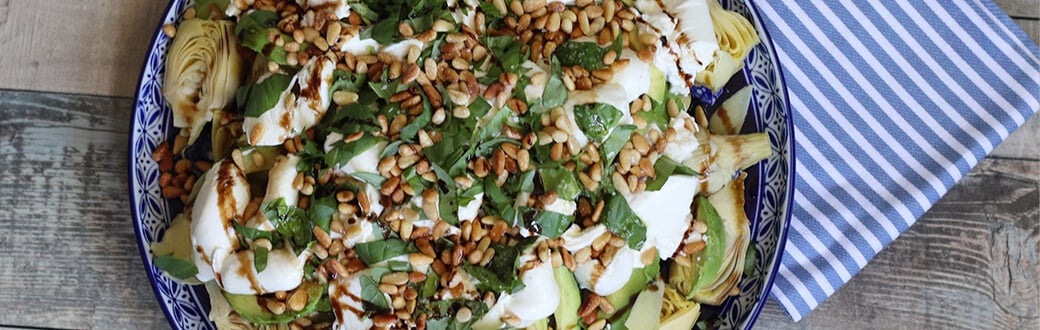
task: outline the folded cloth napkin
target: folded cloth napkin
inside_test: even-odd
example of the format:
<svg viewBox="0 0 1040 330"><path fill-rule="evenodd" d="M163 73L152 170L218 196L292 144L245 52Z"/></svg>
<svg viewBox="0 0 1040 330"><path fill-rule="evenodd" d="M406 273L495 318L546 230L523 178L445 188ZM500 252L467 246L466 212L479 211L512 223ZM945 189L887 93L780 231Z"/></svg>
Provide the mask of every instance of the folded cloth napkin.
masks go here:
<svg viewBox="0 0 1040 330"><path fill-rule="evenodd" d="M772 294L795 320L802 318L856 274L878 252L912 224L983 157L1040 108L1040 50L1004 12L988 0L926 1L876 1L754 0L771 34L789 91L794 121L797 156L795 202L788 240Z"/></svg>

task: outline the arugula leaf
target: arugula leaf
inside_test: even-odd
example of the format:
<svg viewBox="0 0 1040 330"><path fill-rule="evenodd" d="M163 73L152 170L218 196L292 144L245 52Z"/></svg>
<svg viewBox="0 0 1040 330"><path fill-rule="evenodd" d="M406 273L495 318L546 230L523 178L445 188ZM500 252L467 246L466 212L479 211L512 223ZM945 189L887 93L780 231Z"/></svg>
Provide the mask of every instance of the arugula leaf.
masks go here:
<svg viewBox="0 0 1040 330"><path fill-rule="evenodd" d="M559 58L562 65L567 66L579 65L588 70L596 70L604 67L603 58L608 50L602 48L595 42L567 41L558 47L555 54Z"/></svg>
<svg viewBox="0 0 1040 330"><path fill-rule="evenodd" d="M613 131L609 137L600 146L600 150L599 150L605 164L611 164L621 149L629 140L636 127L633 125L618 125Z"/></svg>
<svg viewBox="0 0 1040 330"><path fill-rule="evenodd" d="M370 172L355 172L350 174L366 182L374 187L380 187L386 179L379 174Z"/></svg>
<svg viewBox="0 0 1040 330"><path fill-rule="evenodd" d="M254 266L257 273L263 272L266 268L268 255L269 250L267 248L260 246L253 246L254 258Z"/></svg>
<svg viewBox="0 0 1040 330"><path fill-rule="evenodd" d="M314 225L318 226L327 232L329 231L330 223L334 214L338 213L338 203L334 196L330 195L320 198L312 198L307 213L308 217Z"/></svg>
<svg viewBox="0 0 1040 330"><path fill-rule="evenodd" d="M646 183L646 191L659 191L671 175L690 175L697 176L699 173L685 165L677 162L666 156L662 156L654 163L655 177Z"/></svg>
<svg viewBox="0 0 1040 330"><path fill-rule="evenodd" d="M609 104L599 103L589 104L576 105L573 110L576 122L583 133L595 141L599 142L606 138L610 132L617 124L622 116L622 112Z"/></svg>
<svg viewBox="0 0 1040 330"><path fill-rule="evenodd" d="M479 131L476 137L476 141L485 141L500 134L502 128L509 116L513 114L513 111L507 107L504 107L497 110L497 111Z"/></svg>
<svg viewBox="0 0 1040 330"><path fill-rule="evenodd" d="M575 200L581 192L581 188L573 172L561 166L555 166L538 169L538 172L541 179L543 189L547 191L556 191L558 198L560 198L571 201Z"/></svg>
<svg viewBox="0 0 1040 330"><path fill-rule="evenodd" d="M360 276L359 279L362 290L360 299L367 305L379 311L387 311L391 308L388 300L384 293L378 289L379 281L378 279L385 273L385 269L379 268L374 268L370 274ZM378 273L378 270L384 270L382 273Z"/></svg>
<svg viewBox="0 0 1040 330"><path fill-rule="evenodd" d="M261 209L263 213L274 226L279 234L284 238L290 239L295 247L304 247L311 241L313 234L308 220L304 211L298 208L286 205L284 198L280 197L274 201L262 204Z"/></svg>
<svg viewBox="0 0 1040 330"><path fill-rule="evenodd" d="M606 205L603 212L603 217L601 220L611 232L623 238L632 249L639 250L646 238L646 228L642 220L632 211L624 197L618 194L615 194L607 199Z"/></svg>
<svg viewBox="0 0 1040 330"><path fill-rule="evenodd" d="M373 265L385 260L410 253L418 252L418 250L412 243L393 238L357 244L355 248L358 256L366 265Z"/></svg>
<svg viewBox="0 0 1040 330"><path fill-rule="evenodd" d="M343 141L338 141L333 144L331 149L325 156L324 160L327 165L333 167L338 167L348 163L353 158L367 151L381 142L385 141L385 138L375 136L368 134L364 134L359 139L348 143Z"/></svg>
<svg viewBox="0 0 1040 330"><path fill-rule="evenodd" d="M153 259L153 265L169 274L171 276L181 279L187 279L193 277L198 273L198 269L192 261L182 259L175 257L172 255L158 256Z"/></svg>
<svg viewBox="0 0 1040 330"><path fill-rule="evenodd" d="M245 116L252 117L258 117L274 107L280 100L282 93L287 90L291 82L291 77L283 74L275 74L260 82L253 86L249 91L245 106Z"/></svg>
<svg viewBox="0 0 1040 330"><path fill-rule="evenodd" d="M239 43L245 47L262 54L264 49L270 42L267 37L268 30L276 27L280 17L276 12L260 10L255 10L240 18L235 27L235 33L238 37Z"/></svg>
<svg viewBox="0 0 1040 330"><path fill-rule="evenodd" d="M525 218L530 218L529 224L533 225L540 234L549 238L558 238L568 229L575 219L574 215L569 215L546 210L535 209L531 208L522 208Z"/></svg>

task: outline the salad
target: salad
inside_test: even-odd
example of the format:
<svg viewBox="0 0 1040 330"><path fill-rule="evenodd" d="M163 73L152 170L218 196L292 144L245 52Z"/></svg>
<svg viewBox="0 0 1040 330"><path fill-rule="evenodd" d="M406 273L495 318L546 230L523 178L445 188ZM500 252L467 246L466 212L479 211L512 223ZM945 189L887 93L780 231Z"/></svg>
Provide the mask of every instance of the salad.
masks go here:
<svg viewBox="0 0 1040 330"><path fill-rule="evenodd" d="M669 329L714 328L711 316L701 316L701 305L719 305L738 292L746 261L754 257L744 205L744 170L771 155L766 134L740 135L751 91L745 88L726 101L709 119L699 106L687 112L691 87L720 91L759 40L751 22L710 0L196 0L177 23L162 27L171 39L162 89L180 133L152 153L163 173L159 181L164 197L185 206L152 249L154 265L183 283L205 285L211 300L210 318L220 329L356 329L379 328L456 329Z"/></svg>

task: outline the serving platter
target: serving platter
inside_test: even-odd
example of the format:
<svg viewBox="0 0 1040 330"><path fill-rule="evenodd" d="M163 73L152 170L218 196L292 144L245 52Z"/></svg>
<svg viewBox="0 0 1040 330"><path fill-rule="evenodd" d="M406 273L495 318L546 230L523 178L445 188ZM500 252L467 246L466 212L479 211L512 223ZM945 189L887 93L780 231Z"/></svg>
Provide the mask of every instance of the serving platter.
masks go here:
<svg viewBox="0 0 1040 330"><path fill-rule="evenodd" d="M751 86L752 94L747 119L741 133L765 132L769 135L773 156L747 170L746 189L746 210L752 225L751 230L756 256L754 270L743 278L740 284L740 295L731 297L719 308L709 308L704 311L718 316L720 327L726 329L750 329L765 303L780 261L788 227L794 183L794 157L793 128L787 94L775 51L752 0L720 0L723 7L744 15L755 25L762 42L753 49L745 61L745 66L720 93L695 91L696 102L703 104L709 113L729 95L745 86ZM179 202L170 202L163 198L159 184L160 172L158 163L151 158L152 151L161 143L176 135L177 131L172 125L172 111L161 96L166 54L171 41L161 30L162 25L173 23L190 4L188 0L173 0L168 7L149 46L145 63L137 87L130 133L129 182L131 209L138 247L154 292L172 328L177 329L215 329L215 325L208 320L209 298L203 287L181 284L166 276L153 265L149 245L160 238L182 206Z"/></svg>

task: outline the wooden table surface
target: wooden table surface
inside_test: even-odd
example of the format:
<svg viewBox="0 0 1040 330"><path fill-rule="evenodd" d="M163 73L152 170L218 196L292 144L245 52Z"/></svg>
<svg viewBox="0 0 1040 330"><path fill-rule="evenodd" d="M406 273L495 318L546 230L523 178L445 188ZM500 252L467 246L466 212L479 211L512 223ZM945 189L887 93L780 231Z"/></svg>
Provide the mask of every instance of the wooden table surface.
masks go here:
<svg viewBox="0 0 1040 330"><path fill-rule="evenodd" d="M166 2L154 0L0 0L0 311L0 327L49 328L158 329L169 328L148 283L134 238L127 194L127 144L133 92L148 40ZM870 262L868 266L806 318L796 324L771 300L756 325L764 329L983 328L1040 329L1040 146L1040 115L1035 115L968 174L918 222ZM1040 39L1040 0L997 0L998 4L1036 41Z"/></svg>

